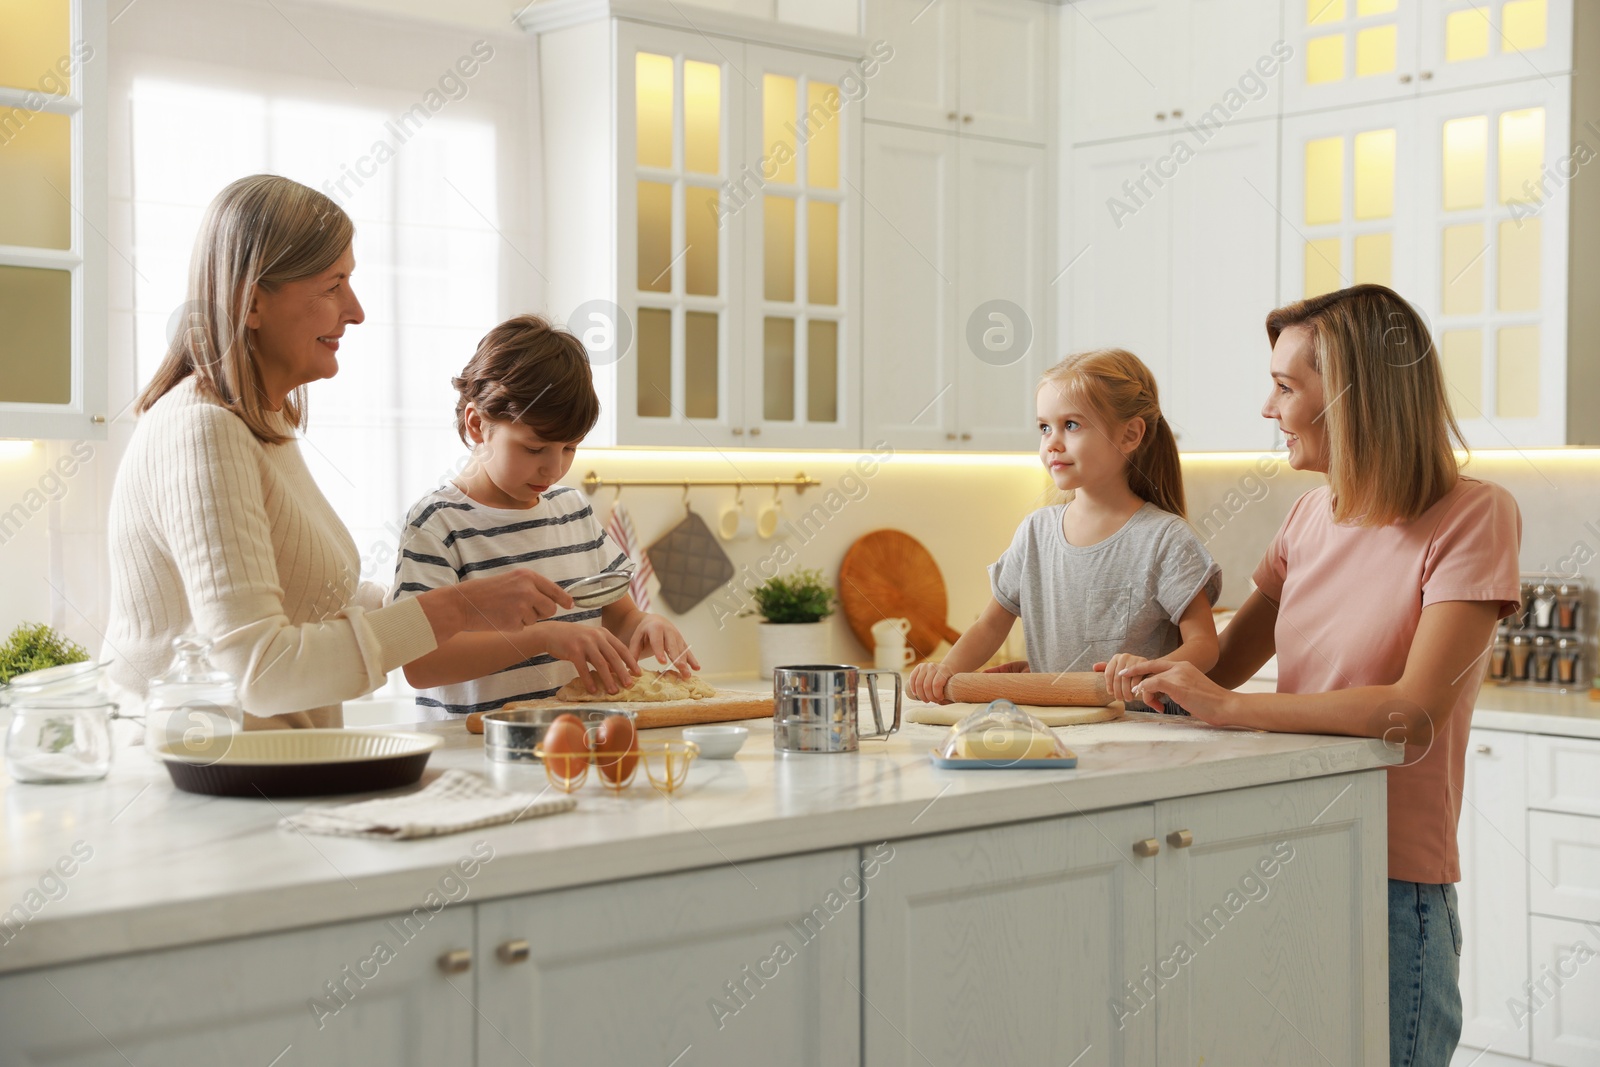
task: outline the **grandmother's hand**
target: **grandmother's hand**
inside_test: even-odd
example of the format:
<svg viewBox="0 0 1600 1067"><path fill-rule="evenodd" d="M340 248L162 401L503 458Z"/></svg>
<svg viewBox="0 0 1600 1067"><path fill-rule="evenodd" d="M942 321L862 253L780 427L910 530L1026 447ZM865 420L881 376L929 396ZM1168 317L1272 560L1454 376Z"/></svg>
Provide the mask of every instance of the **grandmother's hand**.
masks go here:
<svg viewBox="0 0 1600 1067"><path fill-rule="evenodd" d="M550 579L527 568L518 568L496 576L468 581L423 593L418 597L440 643L462 631L517 632L574 605L571 596Z"/></svg>

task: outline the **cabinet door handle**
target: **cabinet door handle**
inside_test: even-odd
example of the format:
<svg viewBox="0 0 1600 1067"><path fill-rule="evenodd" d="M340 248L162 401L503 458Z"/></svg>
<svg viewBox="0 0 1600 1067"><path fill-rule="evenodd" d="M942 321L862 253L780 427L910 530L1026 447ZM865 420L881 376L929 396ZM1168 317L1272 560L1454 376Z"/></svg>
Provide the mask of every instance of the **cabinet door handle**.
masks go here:
<svg viewBox="0 0 1600 1067"><path fill-rule="evenodd" d="M525 939L513 939L502 943L497 950L498 958L505 964L513 964L525 962L530 958L531 950L529 942Z"/></svg>
<svg viewBox="0 0 1600 1067"><path fill-rule="evenodd" d="M1167 842L1175 849L1189 848L1193 843L1193 836L1190 830L1184 829L1171 832L1167 835Z"/></svg>
<svg viewBox="0 0 1600 1067"><path fill-rule="evenodd" d="M1157 112L1154 118L1158 121L1165 121L1167 117L1166 112Z"/></svg>
<svg viewBox="0 0 1600 1067"><path fill-rule="evenodd" d="M969 441L973 438L971 433L960 433L960 440L965 441Z"/></svg>
<svg viewBox="0 0 1600 1067"><path fill-rule="evenodd" d="M949 441L953 441L957 440L957 434L953 432L948 432L946 435L946 439Z"/></svg>
<svg viewBox="0 0 1600 1067"><path fill-rule="evenodd" d="M1481 755L1491 755L1493 751L1491 746L1488 744L1479 744L1476 748L1476 752Z"/></svg>
<svg viewBox="0 0 1600 1067"><path fill-rule="evenodd" d="M1184 113L1182 109L1175 108L1171 112L1172 117L1176 119L1182 118Z"/></svg>
<svg viewBox="0 0 1600 1067"><path fill-rule="evenodd" d="M761 428L758 426L749 428L748 432L750 436L758 436L761 432Z"/></svg>
<svg viewBox="0 0 1600 1067"><path fill-rule="evenodd" d="M1160 842L1155 838L1147 838L1134 843L1133 850L1136 855L1147 858L1157 855L1160 849Z"/></svg>
<svg viewBox="0 0 1600 1067"><path fill-rule="evenodd" d="M472 953L470 949L455 949L443 953L438 959L438 965L440 970L447 975L464 973L470 969L472 958Z"/></svg>
<svg viewBox="0 0 1600 1067"><path fill-rule="evenodd" d="M958 112L954 111L947 112L947 120L952 121L957 120L959 116Z"/></svg>
<svg viewBox="0 0 1600 1067"><path fill-rule="evenodd" d="M1426 81L1428 80L1432 80L1434 76L1433 72L1429 71L1423 71L1420 75L1420 80Z"/></svg>
<svg viewBox="0 0 1600 1067"><path fill-rule="evenodd" d="M968 124L973 123L973 115L967 114L962 117L962 122Z"/></svg>
<svg viewBox="0 0 1600 1067"><path fill-rule="evenodd" d="M106 416L102 414L95 414L90 417L91 423L95 425L104 425L107 421Z"/></svg>
<svg viewBox="0 0 1600 1067"><path fill-rule="evenodd" d="M744 434L744 429L740 427L731 427L731 433L736 436L740 436Z"/></svg>
<svg viewBox="0 0 1600 1067"><path fill-rule="evenodd" d="M1398 77L1401 84L1409 84L1412 80L1412 75L1408 74L1403 74Z"/></svg>

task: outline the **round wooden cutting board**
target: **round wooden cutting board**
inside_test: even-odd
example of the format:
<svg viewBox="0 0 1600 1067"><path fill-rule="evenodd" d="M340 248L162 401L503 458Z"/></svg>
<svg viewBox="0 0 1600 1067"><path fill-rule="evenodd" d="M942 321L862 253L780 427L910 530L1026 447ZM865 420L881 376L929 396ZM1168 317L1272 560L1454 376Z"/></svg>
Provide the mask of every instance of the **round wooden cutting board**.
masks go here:
<svg viewBox="0 0 1600 1067"><path fill-rule="evenodd" d="M926 547L909 534L891 528L865 534L850 547L841 563L838 582L840 607L854 635L870 650L876 646L870 627L884 618L905 617L912 623L906 640L919 661L930 655L942 640L954 643L961 634L947 625L947 591L940 571Z"/></svg>

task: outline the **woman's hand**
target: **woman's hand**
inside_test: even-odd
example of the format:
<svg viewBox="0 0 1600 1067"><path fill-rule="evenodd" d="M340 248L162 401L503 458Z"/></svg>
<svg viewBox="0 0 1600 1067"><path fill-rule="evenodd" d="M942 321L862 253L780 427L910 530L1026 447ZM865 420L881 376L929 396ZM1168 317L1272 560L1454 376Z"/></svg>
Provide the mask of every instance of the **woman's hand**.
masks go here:
<svg viewBox="0 0 1600 1067"><path fill-rule="evenodd" d="M440 637L440 643L459 632L468 631L518 632L573 605L572 598L552 580L527 568L517 569L488 578L472 580L421 594L419 598L438 636L443 624L449 625L449 632ZM437 610L442 618L434 618Z"/></svg>
<svg viewBox="0 0 1600 1067"><path fill-rule="evenodd" d="M1161 659L1143 660L1118 671L1118 676L1132 683L1129 690L1132 696L1153 708L1160 708L1163 697L1180 706L1194 718L1212 725L1230 725L1229 714L1234 693L1217 685L1190 662Z"/></svg>
<svg viewBox="0 0 1600 1067"><path fill-rule="evenodd" d="M591 693L597 692L596 675L607 693L615 693L642 673L633 652L613 634L602 627L560 622L545 622L537 625L538 638L550 655L573 664L577 671L577 676Z"/></svg>
<svg viewBox="0 0 1600 1067"><path fill-rule="evenodd" d="M1104 672L1106 685L1111 700L1118 700L1126 702L1139 699L1132 691L1138 679L1127 670L1138 664L1149 662L1146 658L1132 654L1122 653L1114 655L1107 661L1094 664L1093 669Z"/></svg>
<svg viewBox="0 0 1600 1067"><path fill-rule="evenodd" d="M916 665L907 682L908 691L914 699L937 704L947 704L951 702L947 689L948 684L955 672L944 664L925 661Z"/></svg>
<svg viewBox="0 0 1600 1067"><path fill-rule="evenodd" d="M645 658L646 651L667 668L681 677L685 677L701 668L688 643L676 626L662 616L647 612L634 629L628 645L628 650L634 657Z"/></svg>

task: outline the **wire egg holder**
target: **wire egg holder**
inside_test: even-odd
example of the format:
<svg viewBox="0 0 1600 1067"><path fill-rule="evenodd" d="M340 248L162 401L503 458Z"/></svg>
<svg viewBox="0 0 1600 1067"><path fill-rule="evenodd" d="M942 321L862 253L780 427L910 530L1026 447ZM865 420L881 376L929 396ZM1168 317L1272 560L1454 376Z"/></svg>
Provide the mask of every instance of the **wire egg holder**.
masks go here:
<svg viewBox="0 0 1600 1067"><path fill-rule="evenodd" d="M685 783L690 766L700 751L697 743L676 739L666 740L638 740L635 748L621 752L602 751L546 753L542 744L534 748L534 754L543 765L548 779L553 786L565 793L574 792L585 783L591 765L599 765L598 777L602 786L616 795L630 787L636 777L640 765L644 766L651 786L663 794L672 794ZM632 765L617 767L630 757ZM617 766L615 777L607 771Z"/></svg>

